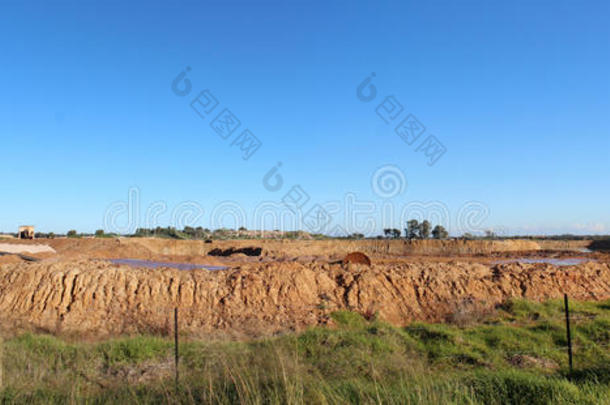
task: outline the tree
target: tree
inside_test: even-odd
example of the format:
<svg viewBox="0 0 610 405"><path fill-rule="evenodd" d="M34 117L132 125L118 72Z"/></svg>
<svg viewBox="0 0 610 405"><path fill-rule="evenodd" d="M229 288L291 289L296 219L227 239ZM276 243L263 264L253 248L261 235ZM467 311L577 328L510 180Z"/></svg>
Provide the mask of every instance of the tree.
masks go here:
<svg viewBox="0 0 610 405"><path fill-rule="evenodd" d="M387 238L389 238L390 237L392 233L392 229L388 228L384 228L386 229L383 229L384 236Z"/></svg>
<svg viewBox="0 0 610 405"><path fill-rule="evenodd" d="M72 238L77 237L77 231L75 230L69 230L67 233L67 237Z"/></svg>
<svg viewBox="0 0 610 405"><path fill-rule="evenodd" d="M444 239L448 237L449 235L447 231L443 226L439 225L436 225L432 231L432 236L436 239Z"/></svg>
<svg viewBox="0 0 610 405"><path fill-rule="evenodd" d="M144 237L153 235L153 230L145 228L137 228L135 233L134 235L138 237Z"/></svg>
<svg viewBox="0 0 610 405"><path fill-rule="evenodd" d="M95 231L95 236L99 238L99 237L103 237L105 235L104 230L100 229Z"/></svg>
<svg viewBox="0 0 610 405"><path fill-rule="evenodd" d="M429 221L425 220L419 225L419 234L420 238L425 239L429 238L430 237L431 225Z"/></svg>
<svg viewBox="0 0 610 405"><path fill-rule="evenodd" d="M406 237L409 239L413 239L418 237L419 235L419 224L417 220L416 219L412 219L407 222L407 227L405 230Z"/></svg>
<svg viewBox="0 0 610 405"><path fill-rule="evenodd" d="M174 227L168 226L166 232L167 236L168 236L175 239L181 239L180 235L178 233L177 229Z"/></svg>
<svg viewBox="0 0 610 405"><path fill-rule="evenodd" d="M204 229L200 226L195 229L195 237L198 239L203 239L206 235L206 233Z"/></svg>
<svg viewBox="0 0 610 405"><path fill-rule="evenodd" d="M396 239L400 238L401 232L399 229L393 229L391 230L392 236L395 240Z"/></svg>

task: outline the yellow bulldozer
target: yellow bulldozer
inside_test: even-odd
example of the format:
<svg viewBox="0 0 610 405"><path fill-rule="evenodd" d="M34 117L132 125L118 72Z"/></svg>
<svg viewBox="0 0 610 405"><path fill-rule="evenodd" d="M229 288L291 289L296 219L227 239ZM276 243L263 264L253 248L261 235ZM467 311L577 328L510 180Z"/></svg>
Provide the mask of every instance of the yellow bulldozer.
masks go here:
<svg viewBox="0 0 610 405"><path fill-rule="evenodd" d="M35 230L33 226L21 226L20 228L19 226L18 238L21 239L34 239L35 237Z"/></svg>

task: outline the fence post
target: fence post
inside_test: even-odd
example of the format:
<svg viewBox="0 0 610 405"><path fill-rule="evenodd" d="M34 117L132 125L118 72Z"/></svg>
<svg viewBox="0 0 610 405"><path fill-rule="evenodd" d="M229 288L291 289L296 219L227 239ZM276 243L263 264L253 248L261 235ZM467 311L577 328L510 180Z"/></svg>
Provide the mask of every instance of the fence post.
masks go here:
<svg viewBox="0 0 610 405"><path fill-rule="evenodd" d="M567 341L568 345L569 367L570 373L572 373L573 369L573 363L572 346L570 326L570 320L569 311L568 298L567 294L564 294L564 301L565 311L566 323Z"/></svg>
<svg viewBox="0 0 610 405"><path fill-rule="evenodd" d="M179 377L179 372L178 368L179 362L179 351L178 328L178 309L176 306L174 309L174 330L175 352L175 378L176 388L178 387Z"/></svg>
<svg viewBox="0 0 610 405"><path fill-rule="evenodd" d="M3 338L4 337L0 336L0 392L3 388L3 366L4 348L4 343Z"/></svg>

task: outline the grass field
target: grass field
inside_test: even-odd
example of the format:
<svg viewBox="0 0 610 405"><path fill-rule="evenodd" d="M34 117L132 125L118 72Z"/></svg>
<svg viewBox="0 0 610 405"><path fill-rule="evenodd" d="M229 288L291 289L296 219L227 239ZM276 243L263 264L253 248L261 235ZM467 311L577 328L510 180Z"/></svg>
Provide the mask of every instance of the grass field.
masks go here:
<svg viewBox="0 0 610 405"><path fill-rule="evenodd" d="M331 403L522 404L610 404L610 302L572 302L574 353L574 373L568 372L563 302L551 301L541 304L522 301L512 301L488 314L460 313L448 324L416 323L402 329L376 320L368 321L352 311L333 313L336 328L314 328L303 333L247 342L207 342L183 338L181 346L180 384L174 384L173 342L169 337L139 336L92 343L74 342L51 336L30 333L5 338L3 346L3 386L0 396L2 403L222 403L261 404Z"/></svg>

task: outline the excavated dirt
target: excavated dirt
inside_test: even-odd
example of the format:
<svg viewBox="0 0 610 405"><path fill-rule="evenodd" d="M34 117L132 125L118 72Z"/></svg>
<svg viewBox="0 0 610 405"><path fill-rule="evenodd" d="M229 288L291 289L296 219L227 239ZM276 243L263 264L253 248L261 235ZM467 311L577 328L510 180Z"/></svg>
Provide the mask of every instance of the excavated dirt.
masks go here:
<svg viewBox="0 0 610 405"><path fill-rule="evenodd" d="M367 266L371 266L371 262L370 258L363 253L361 252L353 252L351 253L350 253L343 259L342 263L345 264L350 264L348 263L357 264L362 264Z"/></svg>
<svg viewBox="0 0 610 405"><path fill-rule="evenodd" d="M39 244L29 244L7 243L0 243L0 252L13 253L27 253L31 254L46 253L57 253L54 249L47 245Z"/></svg>
<svg viewBox="0 0 610 405"><path fill-rule="evenodd" d="M9 254L11 255L5 254L7 255L0 255L0 265L10 263L20 263L24 260L22 258L17 255Z"/></svg>
<svg viewBox="0 0 610 405"><path fill-rule="evenodd" d="M306 256L335 257L342 258L350 252L359 251L369 255L399 256L412 255L486 255L496 252L536 251L542 249L537 241L523 240L507 240L499 241L477 240L384 240L288 240L256 240L256 246L262 248L262 256L274 258ZM252 247L253 240L242 240L212 241L214 242L159 239L152 238L80 239L59 238L61 239L38 239L30 244L46 244L63 256L87 258L93 257L100 258L130 257L140 259L156 259L160 256L206 256L212 250L242 249ZM28 245L28 240L20 242ZM14 242L6 240L7 245Z"/></svg>
<svg viewBox="0 0 610 405"><path fill-rule="evenodd" d="M173 307L179 307L181 332L212 337L240 338L271 335L318 325L332 324L329 314L338 309L355 310L366 316L377 314L382 319L401 326L415 320L438 321L467 318L469 310L488 310L511 297L539 300L561 297L565 291L574 299L598 300L610 298L610 256L600 252L585 254L573 251L584 242L539 245L536 241L396 240L241 240L204 242L145 238L91 239L64 239L4 242L13 250L36 245L47 245L46 253L38 253L39 263L28 263L16 256L0 256L0 326L9 330L37 330L101 337L139 332L168 333L172 330ZM221 271L134 268L110 263L107 259L132 259L229 267ZM500 258L573 257L577 254L592 261L575 266L557 267L548 264L492 263ZM346 255L354 251L360 255L345 262ZM222 256L209 256L214 252L222 252Z"/></svg>
<svg viewBox="0 0 610 405"><path fill-rule="evenodd" d="M246 263L224 271L182 271L171 269L146 270L114 265L102 260L79 259L75 260L44 261L39 263L9 263L0 265L0 310L2 326L9 329L34 329L57 333L80 334L98 337L139 332L171 332L170 316L174 307L179 307L180 328L183 332L198 335L240 338L271 335L329 323L331 311L347 309L365 314L377 314L382 319L397 325L403 325L415 320L442 321L472 302L477 302L480 308L491 308L511 297L543 300L562 297L563 293L580 300L598 300L610 298L610 264L592 262L560 268L544 264L527 265L516 263L491 266L479 263L461 261L375 264L371 266L331 264L322 262Z"/></svg>

